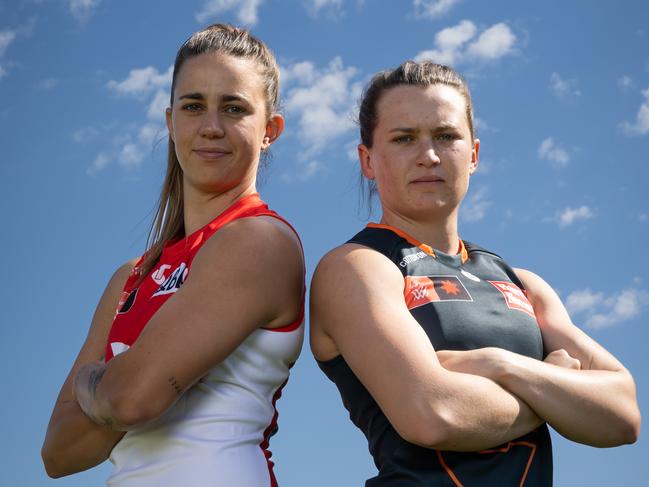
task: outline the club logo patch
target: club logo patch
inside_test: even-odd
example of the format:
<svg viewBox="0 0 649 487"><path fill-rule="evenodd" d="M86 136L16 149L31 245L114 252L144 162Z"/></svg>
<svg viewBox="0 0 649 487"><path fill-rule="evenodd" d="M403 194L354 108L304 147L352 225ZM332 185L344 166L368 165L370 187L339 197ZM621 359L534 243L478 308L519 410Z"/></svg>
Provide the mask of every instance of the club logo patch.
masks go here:
<svg viewBox="0 0 649 487"><path fill-rule="evenodd" d="M123 291L120 297L117 309L117 314L123 314L128 312L132 307L135 301L138 291L138 287L130 292Z"/></svg>
<svg viewBox="0 0 649 487"><path fill-rule="evenodd" d="M533 309L524 292L517 286L514 283L502 281L487 281L499 290L502 294L509 309L519 310L526 313L536 319Z"/></svg>
<svg viewBox="0 0 649 487"><path fill-rule="evenodd" d="M404 295L408 309L410 310L429 303L444 301L473 301L472 297L457 276L406 276L405 281Z"/></svg>
<svg viewBox="0 0 649 487"><path fill-rule="evenodd" d="M185 263L181 263L166 279L160 286L156 292L152 296L152 297L174 293L181 287L185 280L189 271Z"/></svg>

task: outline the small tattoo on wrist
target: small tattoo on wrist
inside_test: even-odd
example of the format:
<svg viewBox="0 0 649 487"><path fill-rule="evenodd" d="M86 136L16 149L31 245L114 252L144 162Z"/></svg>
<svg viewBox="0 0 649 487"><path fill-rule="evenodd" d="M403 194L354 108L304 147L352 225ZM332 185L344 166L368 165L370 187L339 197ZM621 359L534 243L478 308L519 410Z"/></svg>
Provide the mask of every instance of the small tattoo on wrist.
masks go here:
<svg viewBox="0 0 649 487"><path fill-rule="evenodd" d="M173 387L176 392L176 393L179 397L182 393L182 389L176 379L173 376L168 379L169 384Z"/></svg>

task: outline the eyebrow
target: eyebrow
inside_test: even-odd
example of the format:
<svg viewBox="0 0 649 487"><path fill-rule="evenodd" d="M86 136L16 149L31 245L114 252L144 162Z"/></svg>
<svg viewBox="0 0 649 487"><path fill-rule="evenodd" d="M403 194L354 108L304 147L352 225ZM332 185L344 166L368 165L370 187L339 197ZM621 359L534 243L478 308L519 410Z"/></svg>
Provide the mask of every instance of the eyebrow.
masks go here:
<svg viewBox="0 0 649 487"><path fill-rule="evenodd" d="M389 130L389 133L397 132L402 133L410 133L408 134L417 133L419 129L411 127L396 127ZM442 123L435 127L433 131L441 131L451 129L457 129L457 126L451 123Z"/></svg>
<svg viewBox="0 0 649 487"><path fill-rule="evenodd" d="M178 100L186 99L199 100L204 100L205 96L199 92L190 93L179 96ZM242 101L246 101L242 97L235 95L226 95L221 96L221 102Z"/></svg>

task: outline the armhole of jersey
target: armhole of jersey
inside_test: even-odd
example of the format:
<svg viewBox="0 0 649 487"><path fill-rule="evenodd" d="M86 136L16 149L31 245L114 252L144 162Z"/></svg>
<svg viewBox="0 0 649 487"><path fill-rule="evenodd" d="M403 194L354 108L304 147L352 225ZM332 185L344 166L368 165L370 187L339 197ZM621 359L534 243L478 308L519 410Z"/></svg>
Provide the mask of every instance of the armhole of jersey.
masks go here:
<svg viewBox="0 0 649 487"><path fill-rule="evenodd" d="M306 284L306 265L303 246L299 235L295 229L291 224L278 214L272 211L264 211L253 215L256 216L269 216L274 218L285 224L294 234L298 241L302 254L302 259L304 267L304 274L303 279L304 285L302 290L301 303L300 309L296 320L288 324L273 328L269 328L265 326L260 328L266 331L275 332L290 332L298 329L302 324L304 320L305 308Z"/></svg>

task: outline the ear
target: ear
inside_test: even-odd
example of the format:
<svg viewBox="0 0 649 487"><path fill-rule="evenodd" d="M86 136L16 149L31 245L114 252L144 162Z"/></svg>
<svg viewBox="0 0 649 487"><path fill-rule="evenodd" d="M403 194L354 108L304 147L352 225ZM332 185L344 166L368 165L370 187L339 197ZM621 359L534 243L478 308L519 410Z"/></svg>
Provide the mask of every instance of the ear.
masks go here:
<svg viewBox="0 0 649 487"><path fill-rule="evenodd" d="M171 107L167 107L165 111L165 115L166 123L170 137L175 143L175 140L173 132L172 115L172 111Z"/></svg>
<svg viewBox="0 0 649 487"><path fill-rule="evenodd" d="M268 148L282 133L284 129L285 124L283 116L277 113L272 115L268 122L266 124L265 133L264 137L262 141L261 149L264 150Z"/></svg>
<svg viewBox="0 0 649 487"><path fill-rule="evenodd" d="M470 167L469 172L469 174L473 174L477 169L479 162L479 158L480 140L476 138L475 140L474 138L474 146L472 151Z"/></svg>
<svg viewBox="0 0 649 487"><path fill-rule="evenodd" d="M374 169L371 158L370 150L363 144L359 144L357 148L359 159L361 171L363 175L367 178L371 180L375 179Z"/></svg>

